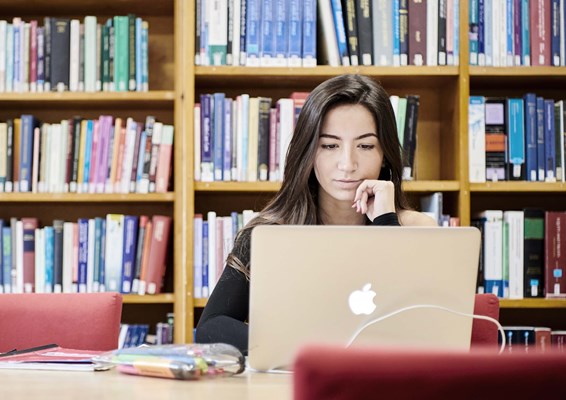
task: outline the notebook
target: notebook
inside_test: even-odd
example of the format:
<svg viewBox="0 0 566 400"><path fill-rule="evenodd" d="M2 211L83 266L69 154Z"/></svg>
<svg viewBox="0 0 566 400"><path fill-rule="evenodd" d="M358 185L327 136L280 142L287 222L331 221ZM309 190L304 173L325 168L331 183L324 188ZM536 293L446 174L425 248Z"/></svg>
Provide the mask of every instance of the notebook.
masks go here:
<svg viewBox="0 0 566 400"><path fill-rule="evenodd" d="M329 343L341 345L368 345L468 350L470 346L472 319L455 313L473 314L480 245L480 231L473 227L386 227L364 226L287 226L258 226L252 231L248 365L255 370L285 369L291 366L298 348L309 343ZM364 325L379 318L383 319L370 325L354 336Z"/></svg>

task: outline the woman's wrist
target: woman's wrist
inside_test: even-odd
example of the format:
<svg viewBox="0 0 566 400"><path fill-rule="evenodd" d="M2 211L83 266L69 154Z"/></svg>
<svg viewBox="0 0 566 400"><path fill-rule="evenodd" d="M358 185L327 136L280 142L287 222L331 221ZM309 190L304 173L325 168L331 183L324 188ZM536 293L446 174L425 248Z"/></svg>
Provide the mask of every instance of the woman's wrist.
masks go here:
<svg viewBox="0 0 566 400"><path fill-rule="evenodd" d="M372 225L381 226L400 226L400 225L397 214L394 212L390 212L388 213L382 214L378 216L372 221Z"/></svg>

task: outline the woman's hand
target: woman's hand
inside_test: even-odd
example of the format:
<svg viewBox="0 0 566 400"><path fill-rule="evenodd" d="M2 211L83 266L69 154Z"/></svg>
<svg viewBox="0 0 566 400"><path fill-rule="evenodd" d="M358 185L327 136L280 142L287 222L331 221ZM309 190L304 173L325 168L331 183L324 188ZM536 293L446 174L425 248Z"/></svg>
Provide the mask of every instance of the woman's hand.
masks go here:
<svg viewBox="0 0 566 400"><path fill-rule="evenodd" d="M357 189L352 208L356 208L357 212L365 214L372 222L377 216L391 212L395 212L395 195L393 182L380 180L364 180Z"/></svg>

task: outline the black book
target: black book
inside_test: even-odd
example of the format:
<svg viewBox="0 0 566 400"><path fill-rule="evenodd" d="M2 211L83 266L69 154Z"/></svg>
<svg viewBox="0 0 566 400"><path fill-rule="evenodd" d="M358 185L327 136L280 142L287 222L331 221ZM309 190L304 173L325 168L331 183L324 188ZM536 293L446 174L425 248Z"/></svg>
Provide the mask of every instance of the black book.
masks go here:
<svg viewBox="0 0 566 400"><path fill-rule="evenodd" d="M5 192L11 192L13 189L13 169L14 157L13 153L14 149L14 127L12 118L6 121L7 125L7 148L6 167Z"/></svg>
<svg viewBox="0 0 566 400"><path fill-rule="evenodd" d="M353 67L359 65L359 60L360 54L358 38L358 31L356 13L356 6L354 0L342 0L342 8L346 35L348 48L348 52L350 56L350 62Z"/></svg>
<svg viewBox="0 0 566 400"><path fill-rule="evenodd" d="M129 66L128 71L128 77L129 81L128 86L129 91L136 91L136 16L133 14L128 14L128 32L129 36L128 38L129 42L128 43L129 49L128 62Z"/></svg>
<svg viewBox="0 0 566 400"><path fill-rule="evenodd" d="M73 140L70 144L71 151L70 182L70 192L77 192L78 175L79 167L80 143L80 139L82 118L78 116L72 119Z"/></svg>
<svg viewBox="0 0 566 400"><path fill-rule="evenodd" d="M438 65L447 65L447 0L439 0L438 9L438 60L437 58Z"/></svg>
<svg viewBox="0 0 566 400"><path fill-rule="evenodd" d="M63 290L63 227L64 221L58 219L53 221L54 239L54 245L53 249L54 253L53 274L53 285L55 293L61 293Z"/></svg>
<svg viewBox="0 0 566 400"><path fill-rule="evenodd" d="M51 17L45 17L44 20L44 91L50 91L51 89L51 42Z"/></svg>
<svg viewBox="0 0 566 400"><path fill-rule="evenodd" d="M51 77L50 75L51 90L61 91L69 89L70 50L70 20L66 18L58 18L52 17L50 20L50 40L51 46L50 69Z"/></svg>
<svg viewBox="0 0 566 400"><path fill-rule="evenodd" d="M544 289L545 285L544 276L544 231L544 210L535 208L524 208L524 298L540 297L544 297Z"/></svg>
<svg viewBox="0 0 566 400"><path fill-rule="evenodd" d="M480 293L485 293L485 289L484 266L484 258L483 239L480 241L480 253L478 265L478 271L476 287L476 292L482 294ZM484 220L482 219L471 219L471 226L478 228L480 230L482 238L483 238Z"/></svg>
<svg viewBox="0 0 566 400"><path fill-rule="evenodd" d="M361 65L365 65L368 66L373 65L373 34L372 23L371 2L366 0L362 0L360 1L356 1L356 16L358 32L359 52L361 59L359 60Z"/></svg>
<svg viewBox="0 0 566 400"><path fill-rule="evenodd" d="M416 147L416 133L417 129L418 113L420 102L420 97L417 95L408 95L407 98L406 114L405 121L403 147L404 158L403 179L406 180L411 180L415 178L414 169L414 159Z"/></svg>
<svg viewBox="0 0 566 400"><path fill-rule="evenodd" d="M257 174L258 180L263 181L269 180L269 152L270 130L270 118L271 98L259 97L258 133L258 165Z"/></svg>
<svg viewBox="0 0 566 400"><path fill-rule="evenodd" d="M399 0L399 15L400 45L400 65L404 66L408 65L408 55L409 53L408 48L409 36L408 28L409 24L408 17L408 0Z"/></svg>
<svg viewBox="0 0 566 400"><path fill-rule="evenodd" d="M507 141L506 130L506 98L486 97L485 102L485 125L486 147L486 179L489 181L503 181L507 179L506 168L506 145Z"/></svg>

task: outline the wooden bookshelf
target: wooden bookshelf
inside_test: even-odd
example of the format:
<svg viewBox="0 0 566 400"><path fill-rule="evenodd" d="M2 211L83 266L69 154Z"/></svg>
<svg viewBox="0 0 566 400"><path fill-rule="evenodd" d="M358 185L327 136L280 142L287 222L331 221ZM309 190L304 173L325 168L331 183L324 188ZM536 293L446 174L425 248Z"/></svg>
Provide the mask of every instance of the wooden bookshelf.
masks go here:
<svg viewBox="0 0 566 400"><path fill-rule="evenodd" d="M526 193L549 192L556 192L554 193L566 192L566 183L562 182L534 182L518 181L514 182L508 181L503 182L471 183L470 185L470 191L475 192L521 192Z"/></svg>
<svg viewBox="0 0 566 400"><path fill-rule="evenodd" d="M165 294L149 295L144 295L128 294L123 296L123 302L126 304L175 304L175 295L172 293L163 293Z"/></svg>
<svg viewBox="0 0 566 400"><path fill-rule="evenodd" d="M552 299L534 298L529 299L514 300L508 299L500 299L500 308L503 309L566 309L566 299Z"/></svg>
<svg viewBox="0 0 566 400"><path fill-rule="evenodd" d="M67 203L81 203L104 202L104 203L117 202L148 203L172 203L175 199L174 193L157 193L141 194L137 193L125 194L115 194L63 193L0 193L0 203L6 202L8 203L19 202L42 203L64 202Z"/></svg>

